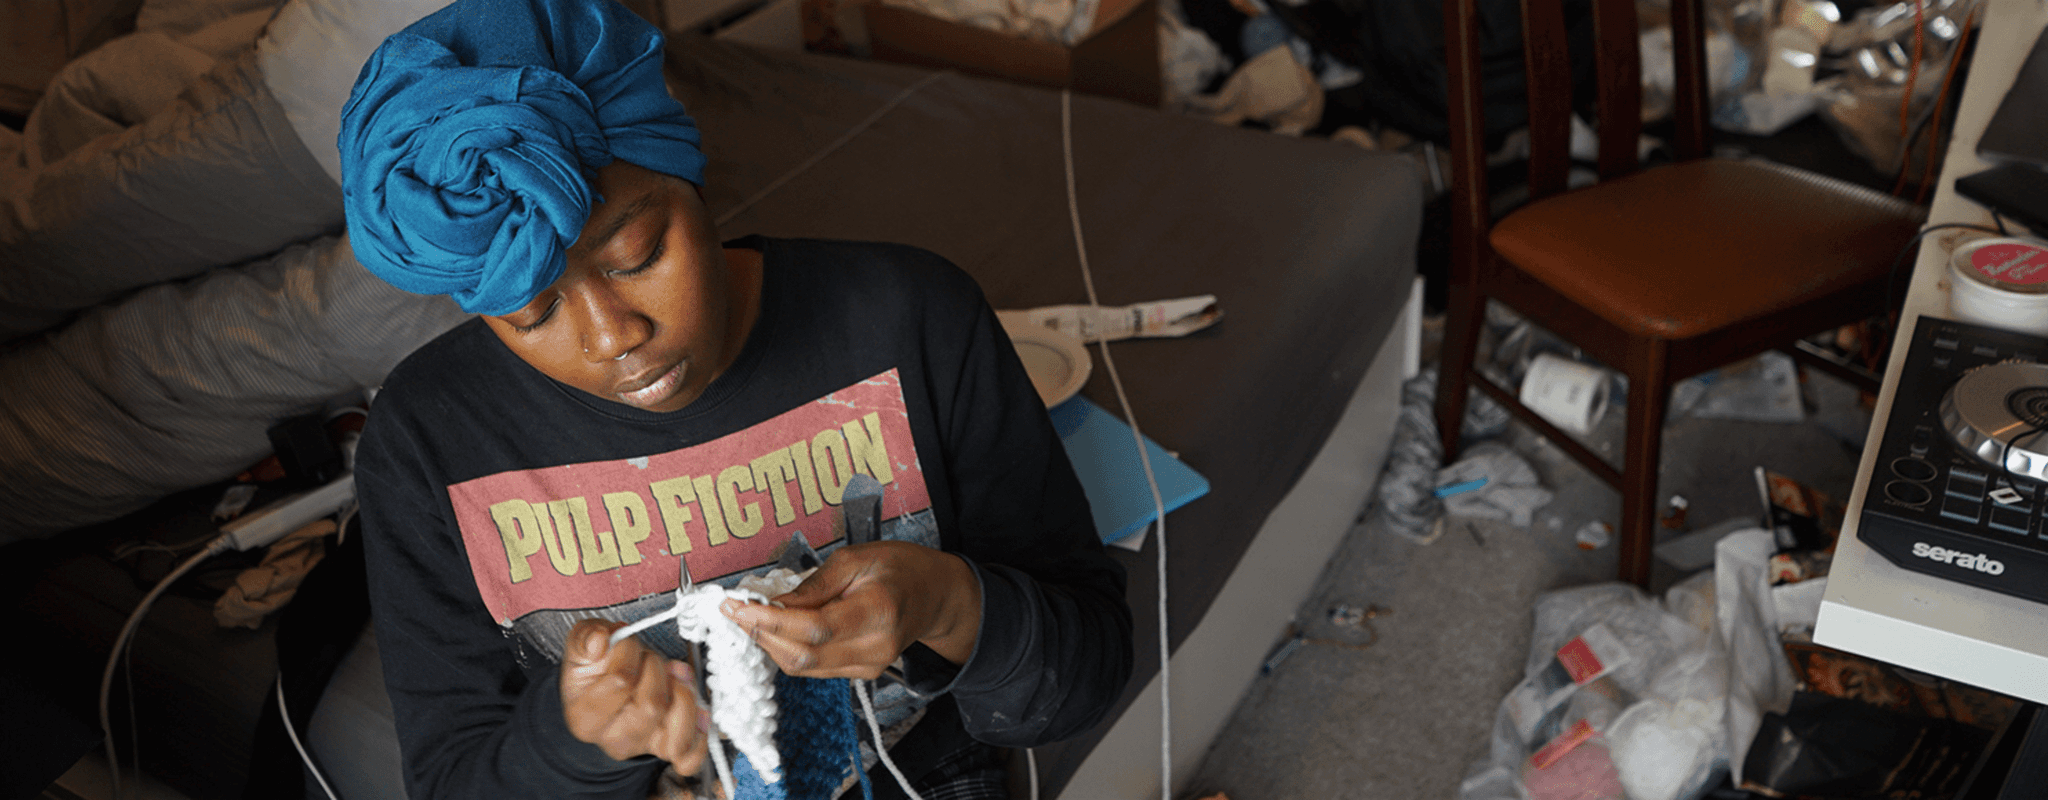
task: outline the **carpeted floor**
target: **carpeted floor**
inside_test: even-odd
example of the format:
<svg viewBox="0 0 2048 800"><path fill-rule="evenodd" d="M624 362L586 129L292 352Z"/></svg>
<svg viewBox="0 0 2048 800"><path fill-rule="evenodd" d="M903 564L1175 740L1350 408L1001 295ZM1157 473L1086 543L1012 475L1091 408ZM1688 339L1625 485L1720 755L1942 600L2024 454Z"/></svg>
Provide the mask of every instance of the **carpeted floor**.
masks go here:
<svg viewBox="0 0 2048 800"><path fill-rule="evenodd" d="M1201 799L1222 791L1232 800L1355 798L1370 800L1451 800L1471 764L1484 755L1498 700L1518 681L1528 643L1531 603L1544 590L1613 579L1615 546L1585 551L1574 544L1573 533L1588 520L1615 521L1619 511L1618 495L1539 437L1513 425L1503 439L1531 463L1556 497L1525 530L1503 522L1452 520L1435 540L1425 545L1369 525L1349 534L1296 619L1312 642L1295 649L1252 685L1182 796ZM1687 498L1690 528L1761 514L1752 470L1760 465L1805 481L1840 499L1848 495L1868 414L1860 409L1854 389L1825 376L1813 374L1803 384L1807 412L1802 423L1773 423L1680 416L1667 424L1660 492ZM1330 622L1328 610L1337 606L1383 610L1361 627ZM1618 415L1611 412L1589 442L1612 454L1620 433ZM1660 590L1685 575L1660 561L1652 585ZM1275 644L1289 632L1273 631Z"/></svg>

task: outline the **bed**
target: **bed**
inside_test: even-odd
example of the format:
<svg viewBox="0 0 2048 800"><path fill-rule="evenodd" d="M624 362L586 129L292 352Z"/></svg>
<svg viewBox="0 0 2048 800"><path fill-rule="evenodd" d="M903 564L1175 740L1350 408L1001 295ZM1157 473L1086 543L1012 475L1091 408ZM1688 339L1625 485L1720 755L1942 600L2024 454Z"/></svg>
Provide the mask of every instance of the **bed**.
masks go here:
<svg viewBox="0 0 2048 800"><path fill-rule="evenodd" d="M269 423L360 393L410 349L460 318L443 300L402 296L371 279L348 256L331 177L317 126L291 110L313 95L265 83L263 47L227 55L159 113L59 159L14 185L13 218L0 220L0 272L82 262L99 278L66 280L60 304L6 317L36 295L0 280L0 325L58 324L0 346L0 381L12 410L0 418L0 543L35 560L10 595L87 664L100 657L139 589L105 544L142 531L166 539L205 529L203 493L263 456ZM1217 294L1224 321L1190 336L1112 344L1134 411L1146 433L1207 477L1213 490L1169 516L1168 602L1174 669L1176 774L1191 770L1367 496L1387 445L1402 378L1413 369L1417 316L1413 263L1424 189L1409 158L1230 127L1078 94L1070 102L1078 207L1098 290L1107 304ZM1085 302L1064 181L1059 92L844 58L763 51L687 34L670 41L669 82L706 132L708 204L726 237L759 234L901 241L935 250L974 274L998 309ZM167 597L149 619L136 666L146 766L193 798L237 795L250 774L261 708L275 674L274 622L252 632L213 629L199 590ZM1084 737L1037 751L1043 796L1156 796L1158 773L1156 538L1137 551L1115 550L1129 568L1139 659L1137 676L1109 721ZM370 632L342 660L308 726L311 745L346 797L387 796L396 772ZM137 204L198 197L230 210L252 202L270 216L211 226L205 214L134 216ZM69 200L25 227L23 185ZM1100 364L1082 393L1113 410L1117 399ZM0 694L60 691L17 676ZM155 255L137 231L188 245ZM134 171L167 164L160 180L135 189ZM33 697L76 710L76 697Z"/></svg>

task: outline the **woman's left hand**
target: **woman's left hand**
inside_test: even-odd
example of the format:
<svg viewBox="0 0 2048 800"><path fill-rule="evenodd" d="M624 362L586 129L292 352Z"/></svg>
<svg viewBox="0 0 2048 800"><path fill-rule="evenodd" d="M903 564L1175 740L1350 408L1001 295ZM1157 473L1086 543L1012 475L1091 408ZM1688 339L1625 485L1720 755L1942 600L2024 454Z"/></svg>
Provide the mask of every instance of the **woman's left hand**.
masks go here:
<svg viewBox="0 0 2048 800"><path fill-rule="evenodd" d="M921 642L954 664L963 664L973 651L980 624L980 585L970 566L958 556L907 542L882 541L842 547L795 590L774 599L784 607L728 601L723 608L788 674L817 678L876 678L913 642Z"/></svg>

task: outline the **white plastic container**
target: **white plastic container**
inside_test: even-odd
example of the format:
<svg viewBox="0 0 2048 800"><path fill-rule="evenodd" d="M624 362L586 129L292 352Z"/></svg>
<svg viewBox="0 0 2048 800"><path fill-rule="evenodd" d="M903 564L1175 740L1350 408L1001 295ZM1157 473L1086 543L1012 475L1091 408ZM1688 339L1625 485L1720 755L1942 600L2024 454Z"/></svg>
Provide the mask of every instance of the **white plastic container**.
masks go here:
<svg viewBox="0 0 2048 800"><path fill-rule="evenodd" d="M1950 312L1955 319L2041 336L2048 336L2048 244L2028 239L2000 237L1976 240L1964 244L1955 250L1950 261Z"/></svg>

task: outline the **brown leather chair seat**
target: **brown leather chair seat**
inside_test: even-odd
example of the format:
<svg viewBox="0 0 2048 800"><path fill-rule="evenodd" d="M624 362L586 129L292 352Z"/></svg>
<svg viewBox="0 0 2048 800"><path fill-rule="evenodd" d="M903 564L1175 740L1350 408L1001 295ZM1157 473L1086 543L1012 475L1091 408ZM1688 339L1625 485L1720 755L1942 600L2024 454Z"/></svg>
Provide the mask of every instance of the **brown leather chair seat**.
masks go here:
<svg viewBox="0 0 2048 800"><path fill-rule="evenodd" d="M1921 215L1910 203L1855 185L1757 160L1704 159L1650 169L1535 202L1499 220L1489 235L1494 251L1527 273L1627 332L1683 340L1883 278L1898 253L1898 243L1915 232Z"/></svg>

